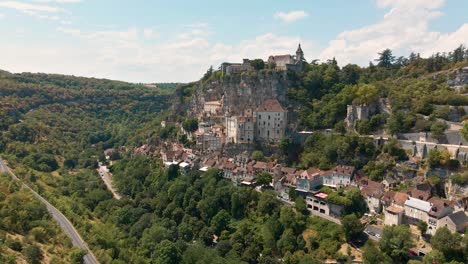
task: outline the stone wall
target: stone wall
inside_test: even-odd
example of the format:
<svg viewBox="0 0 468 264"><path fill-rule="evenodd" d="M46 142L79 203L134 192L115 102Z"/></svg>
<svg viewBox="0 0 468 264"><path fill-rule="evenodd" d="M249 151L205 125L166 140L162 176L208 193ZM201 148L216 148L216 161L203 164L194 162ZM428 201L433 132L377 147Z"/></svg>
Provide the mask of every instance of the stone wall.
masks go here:
<svg viewBox="0 0 468 264"><path fill-rule="evenodd" d="M374 105L369 106L365 105L356 105L352 104L354 105L348 105L347 108L347 115L345 121L348 129L355 129L356 123L361 120L368 119L374 114L378 111L378 106Z"/></svg>

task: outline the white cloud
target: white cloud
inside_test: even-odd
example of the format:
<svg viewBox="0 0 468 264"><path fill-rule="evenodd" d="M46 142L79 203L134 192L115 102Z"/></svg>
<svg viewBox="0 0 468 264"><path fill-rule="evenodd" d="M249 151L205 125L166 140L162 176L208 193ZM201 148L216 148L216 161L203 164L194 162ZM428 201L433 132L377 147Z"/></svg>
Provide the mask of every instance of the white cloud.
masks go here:
<svg viewBox="0 0 468 264"><path fill-rule="evenodd" d="M156 32L151 28L146 28L144 29L143 30L143 34L145 38L151 38L155 36L156 36Z"/></svg>
<svg viewBox="0 0 468 264"><path fill-rule="evenodd" d="M78 3L82 1L83 0L33 0L34 2L47 3L59 3L63 4L70 3Z"/></svg>
<svg viewBox="0 0 468 264"><path fill-rule="evenodd" d="M56 29L58 34L65 34L65 40L70 39L73 45L50 45L40 42L32 44L24 43L0 43L0 57L2 57L2 64L8 70L15 72L28 71L32 72L36 71L98 77L138 82L173 81L191 81L199 79L211 64L216 68L223 62L241 62L243 58L260 58L267 59L270 54L290 54L295 52L298 42L302 43L305 50L312 50L312 43L303 40L299 37L291 36L282 36L271 33L263 34L251 39L246 39L234 45L211 41L203 35L198 35L182 39L175 34L165 35L159 38L147 38L148 30L144 28L131 28L119 31L111 30L88 32L80 29L63 26Z"/></svg>
<svg viewBox="0 0 468 264"><path fill-rule="evenodd" d="M25 3L21 2L11 1L8 1L4 2L0 2L0 7L8 8L17 10L18 11L26 13L37 12L46 12L53 13L61 11L61 9L59 8L47 5L42 5Z"/></svg>
<svg viewBox="0 0 468 264"><path fill-rule="evenodd" d="M283 12L279 12L274 15L274 18L282 20L285 22L289 22L288 23L297 21L298 20L302 19L308 16L308 14L304 11L300 11Z"/></svg>
<svg viewBox="0 0 468 264"><path fill-rule="evenodd" d="M196 28L206 28L210 25L208 23L202 22L197 22L199 23L194 23L187 25L187 27Z"/></svg>
<svg viewBox="0 0 468 264"><path fill-rule="evenodd" d="M390 8L381 21L364 27L340 33L336 38L330 41L328 47L321 52L320 57L323 60L329 59L335 57L340 64L355 63L364 65L374 58L378 52L386 48L390 48L398 55L408 55L411 51L420 52L425 56L431 55L434 51L449 51L455 48L462 43L468 44L467 32L468 24L464 24L456 31L452 33L443 34L439 32L433 32L428 29L428 24L432 20L444 14L438 10L442 7L446 0L430 0L432 1L420 0L409 1L403 0L377 0L377 6L381 8Z"/></svg>
<svg viewBox="0 0 468 264"><path fill-rule="evenodd" d="M208 30L204 28L195 28L189 31L178 34L177 33L177 38L182 39L187 39L197 37L205 37L211 34L212 33Z"/></svg>

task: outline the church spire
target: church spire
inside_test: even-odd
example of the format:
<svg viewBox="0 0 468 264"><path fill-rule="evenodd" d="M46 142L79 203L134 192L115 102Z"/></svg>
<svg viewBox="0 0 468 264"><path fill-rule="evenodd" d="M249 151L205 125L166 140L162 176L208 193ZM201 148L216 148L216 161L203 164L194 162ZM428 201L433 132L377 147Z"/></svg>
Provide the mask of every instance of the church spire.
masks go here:
<svg viewBox="0 0 468 264"><path fill-rule="evenodd" d="M304 59L304 54L301 47L301 45L299 42L298 48L296 52L296 60L299 61L303 61Z"/></svg>

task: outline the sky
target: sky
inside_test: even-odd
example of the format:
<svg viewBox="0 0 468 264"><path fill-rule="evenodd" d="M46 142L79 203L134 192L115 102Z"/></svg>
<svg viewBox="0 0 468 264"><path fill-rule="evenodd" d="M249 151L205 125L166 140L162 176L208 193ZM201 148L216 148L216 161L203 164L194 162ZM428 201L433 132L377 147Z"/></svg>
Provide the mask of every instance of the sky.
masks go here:
<svg viewBox="0 0 468 264"><path fill-rule="evenodd" d="M419 52L423 56L429 56L436 52L450 51L462 44L468 47L468 0L238 0L232 1L214 0L42 0L6 1L0 0L0 69L12 72L37 72L54 73L148 83L159 82L186 82L198 80L212 64L217 69L222 62L240 62L244 58L261 58L266 60L269 55L293 54L301 42L307 61L318 59L322 61L335 57L341 66L352 63L364 66L376 58L378 52L390 47L397 56L407 56L411 52Z"/></svg>

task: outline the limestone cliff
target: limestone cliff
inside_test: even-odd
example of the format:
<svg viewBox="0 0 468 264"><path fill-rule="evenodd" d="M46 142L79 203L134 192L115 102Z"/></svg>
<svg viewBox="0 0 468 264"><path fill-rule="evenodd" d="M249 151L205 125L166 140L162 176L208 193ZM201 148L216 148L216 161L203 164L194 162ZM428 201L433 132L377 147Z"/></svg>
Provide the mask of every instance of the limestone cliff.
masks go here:
<svg viewBox="0 0 468 264"><path fill-rule="evenodd" d="M237 75L225 76L212 80L198 83L193 92L188 112L192 115L198 115L203 112L204 102L213 101L222 101L222 112L232 115L242 115L244 110L254 109L268 99L276 99L285 107L289 107L290 103L287 97L287 90L292 84L288 81L287 76L284 72L268 71L250 71Z"/></svg>
<svg viewBox="0 0 468 264"><path fill-rule="evenodd" d="M456 87L454 88L465 86L463 85L468 85L468 67L464 67L456 70L449 73L449 80L446 82L452 87Z"/></svg>

